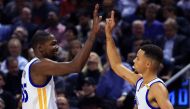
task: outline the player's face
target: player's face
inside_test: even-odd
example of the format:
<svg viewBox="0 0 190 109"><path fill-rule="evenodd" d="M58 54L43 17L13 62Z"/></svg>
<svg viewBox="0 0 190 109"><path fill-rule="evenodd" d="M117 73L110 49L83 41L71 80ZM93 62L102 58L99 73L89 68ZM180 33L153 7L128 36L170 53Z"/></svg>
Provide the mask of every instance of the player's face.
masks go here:
<svg viewBox="0 0 190 109"><path fill-rule="evenodd" d="M134 68L136 72L142 74L144 72L145 68L145 58L144 54L145 52L144 51L140 49L137 53L137 55L135 59L133 60L134 64Z"/></svg>
<svg viewBox="0 0 190 109"><path fill-rule="evenodd" d="M50 37L49 35L49 40L43 44L43 47L44 51L43 56L46 58L54 59L57 55L58 53L58 46L57 41L53 35L51 35Z"/></svg>

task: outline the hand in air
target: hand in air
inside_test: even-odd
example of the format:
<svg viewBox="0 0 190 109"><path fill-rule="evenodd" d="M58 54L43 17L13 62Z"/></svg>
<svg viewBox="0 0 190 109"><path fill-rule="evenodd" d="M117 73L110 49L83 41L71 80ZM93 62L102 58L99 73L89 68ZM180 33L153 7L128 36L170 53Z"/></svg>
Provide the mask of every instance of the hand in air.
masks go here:
<svg viewBox="0 0 190 109"><path fill-rule="evenodd" d="M111 34L113 29L115 25L114 15L114 11L112 11L111 14L111 18L107 18L106 21L105 30L106 34Z"/></svg>
<svg viewBox="0 0 190 109"><path fill-rule="evenodd" d="M96 3L95 8L93 12L93 22L92 31L95 35L98 31L99 29L99 22L100 22L102 18L103 17L98 15L99 5L97 4Z"/></svg>

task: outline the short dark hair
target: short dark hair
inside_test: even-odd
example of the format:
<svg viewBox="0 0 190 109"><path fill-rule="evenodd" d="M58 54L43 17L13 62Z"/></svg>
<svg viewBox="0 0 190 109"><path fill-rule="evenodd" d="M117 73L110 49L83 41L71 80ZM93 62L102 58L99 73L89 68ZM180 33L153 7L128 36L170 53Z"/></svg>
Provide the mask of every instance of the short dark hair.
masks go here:
<svg viewBox="0 0 190 109"><path fill-rule="evenodd" d="M17 61L18 64L18 62L17 58L13 57L14 56L9 56L8 58L7 56L6 63L6 67L8 68L10 64L11 63L15 61Z"/></svg>
<svg viewBox="0 0 190 109"><path fill-rule="evenodd" d="M33 49L37 47L36 46L39 44L42 44L47 41L49 37L51 34L47 32L40 30L38 30L34 35L32 39L32 40L31 44Z"/></svg>
<svg viewBox="0 0 190 109"><path fill-rule="evenodd" d="M158 62L162 63L163 59L163 52L161 48L153 44L147 44L143 45L140 49L144 51L145 51L145 55L150 58L156 60Z"/></svg>

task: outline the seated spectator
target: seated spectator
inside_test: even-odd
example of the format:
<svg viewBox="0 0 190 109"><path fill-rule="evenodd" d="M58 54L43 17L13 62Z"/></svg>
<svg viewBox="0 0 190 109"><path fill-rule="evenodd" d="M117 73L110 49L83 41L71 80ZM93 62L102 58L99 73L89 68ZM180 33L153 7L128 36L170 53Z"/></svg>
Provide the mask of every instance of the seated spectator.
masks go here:
<svg viewBox="0 0 190 109"><path fill-rule="evenodd" d="M38 26L42 26L45 22L48 16L48 14L51 10L52 11L58 12L58 8L54 5L56 4L53 4L46 0L32 0L32 22L38 25Z"/></svg>
<svg viewBox="0 0 190 109"><path fill-rule="evenodd" d="M73 40L69 43L69 47L67 59L65 60L70 61L75 57L75 55L81 50L82 46L82 43L78 40Z"/></svg>
<svg viewBox="0 0 190 109"><path fill-rule="evenodd" d="M94 79L95 80L95 84L97 84L99 81L99 79L101 75L103 70L102 65L100 59L100 58L97 53L93 52L91 52L89 57L87 61L87 65L84 67L83 72L84 75L82 76L86 77L90 77Z"/></svg>
<svg viewBox="0 0 190 109"><path fill-rule="evenodd" d="M24 57L28 57L28 46L29 48L28 39L28 31L23 27L19 26L17 27L16 27L11 37L12 38L18 38L16 39L20 40L22 47L22 48L21 52Z"/></svg>
<svg viewBox="0 0 190 109"><path fill-rule="evenodd" d="M182 68L183 67L188 63L189 63L188 57L188 51L189 49L187 39L185 36L178 34L177 33L178 28L177 23L174 19L170 18L165 21L164 26L165 34L161 38L157 40L157 45L158 45L163 49L164 57L164 67L168 67L170 71L171 70L175 72Z"/></svg>
<svg viewBox="0 0 190 109"><path fill-rule="evenodd" d="M57 94L57 98L56 96L57 101L57 105L58 109L70 109L69 102L67 98L65 97L64 93L62 94L61 93Z"/></svg>
<svg viewBox="0 0 190 109"><path fill-rule="evenodd" d="M126 81L125 81L119 77L119 76L115 74L111 68L108 68L110 69L106 72L104 74L100 79L99 83L98 83L96 91L96 95L102 98L107 101L115 103L119 104L118 105L118 107L122 106L124 101L126 98L126 97L130 91L131 91L133 87ZM126 66L131 69L131 65L130 67L129 64L126 63L122 63ZM129 101L133 106L133 101Z"/></svg>
<svg viewBox="0 0 190 109"><path fill-rule="evenodd" d="M32 19L32 13L30 8L28 7L23 7L21 12L17 18L18 19L15 19L13 26L14 24L14 28L21 27L25 28L27 31L28 35L27 39L28 37L27 41L30 42L32 38L32 37L38 28L37 25L36 25L31 21Z"/></svg>
<svg viewBox="0 0 190 109"><path fill-rule="evenodd" d="M190 28L190 23L185 17L181 16L177 16L176 8L172 6L167 6L163 8L163 15L167 21L168 18L171 18L175 20L176 20L177 26L178 24L178 29L177 33L180 34L187 36L190 36L190 30L189 32Z"/></svg>
<svg viewBox="0 0 190 109"><path fill-rule="evenodd" d="M84 80L84 82L82 86L82 90L76 91L77 98L80 99L84 98L85 97L94 97L95 96L96 84L94 79L90 77L85 77Z"/></svg>
<svg viewBox="0 0 190 109"><path fill-rule="evenodd" d="M5 108L3 109L16 109L17 107L16 103L17 103L15 99L12 94L7 91L3 89L3 87L6 83L5 82L5 77L3 73L1 71L0 74L0 99L1 97L4 102L4 104Z"/></svg>
<svg viewBox="0 0 190 109"><path fill-rule="evenodd" d="M66 39L63 34L64 34L64 33L66 29L66 27L62 24L59 22L59 18L57 14L55 13L57 12L51 11L48 13L47 24L47 29L44 30L52 34L53 34L58 42L58 44L59 46L61 42L66 40Z"/></svg>
<svg viewBox="0 0 190 109"><path fill-rule="evenodd" d="M6 76L6 82L5 89L10 92L12 92L10 93L16 97L17 94L21 94L21 80L22 70L19 70L18 64L18 60L14 57L8 57L6 63L7 69L8 67L8 72Z"/></svg>
<svg viewBox="0 0 190 109"><path fill-rule="evenodd" d="M69 48L70 42L74 40L78 40L78 33L76 28L74 27L67 27L65 31L63 37L67 40L62 40L60 44L60 45L64 50L68 50Z"/></svg>
<svg viewBox="0 0 190 109"><path fill-rule="evenodd" d="M146 14L145 12L146 20L144 21L145 33L144 32L145 39L151 40L152 42L157 41L155 40L159 37L157 36L163 35L164 32L162 31L164 31L163 26L163 24L157 20L156 19L156 14L158 10L158 6L155 4L151 3L151 5L150 3L146 9Z"/></svg>
<svg viewBox="0 0 190 109"><path fill-rule="evenodd" d="M18 62L18 66L20 70L23 70L25 66L28 62L28 60L22 56L21 57L22 47L20 40L16 39L17 38L13 38L9 40L8 45L8 50L10 54L10 56L17 58ZM6 75L8 72L8 70L6 64L6 59L2 62L0 70L4 72Z"/></svg>

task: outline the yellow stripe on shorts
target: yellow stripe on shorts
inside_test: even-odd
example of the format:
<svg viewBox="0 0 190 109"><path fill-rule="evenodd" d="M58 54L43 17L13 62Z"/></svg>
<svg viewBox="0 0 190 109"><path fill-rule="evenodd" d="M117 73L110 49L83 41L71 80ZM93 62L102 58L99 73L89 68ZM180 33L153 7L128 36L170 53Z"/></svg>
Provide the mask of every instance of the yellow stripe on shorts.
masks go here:
<svg viewBox="0 0 190 109"><path fill-rule="evenodd" d="M38 88L37 91L38 91L39 105L39 109L47 109L47 97L46 88Z"/></svg>
<svg viewBox="0 0 190 109"><path fill-rule="evenodd" d="M46 88L43 88L43 92L44 102L44 109L47 109L47 97L46 92Z"/></svg>
<svg viewBox="0 0 190 109"><path fill-rule="evenodd" d="M41 88L39 88L37 89L38 93L39 103L39 109L43 109L42 98L43 95L42 94Z"/></svg>

